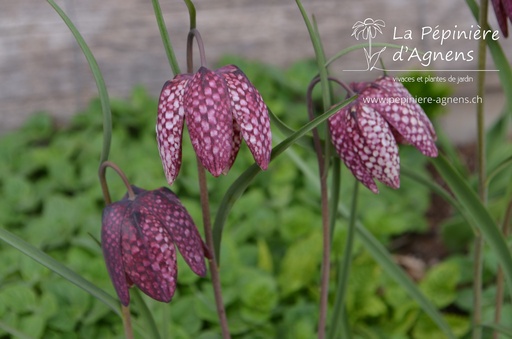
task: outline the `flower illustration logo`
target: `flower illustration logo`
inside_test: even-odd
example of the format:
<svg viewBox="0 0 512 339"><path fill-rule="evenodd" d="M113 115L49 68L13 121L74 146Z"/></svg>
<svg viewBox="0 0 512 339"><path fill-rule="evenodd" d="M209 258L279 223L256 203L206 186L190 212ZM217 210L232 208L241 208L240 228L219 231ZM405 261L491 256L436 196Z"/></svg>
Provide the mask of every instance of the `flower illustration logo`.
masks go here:
<svg viewBox="0 0 512 339"><path fill-rule="evenodd" d="M383 34L382 27L385 27L385 24L383 20L375 20L371 18L367 18L363 21L358 21L352 26L353 32L352 34L358 41L360 37L365 40L368 40L368 49L364 48L367 64L367 70L374 70L376 64L380 57L380 55L386 48L385 46L380 50L372 54L372 41L377 35L377 33Z"/></svg>

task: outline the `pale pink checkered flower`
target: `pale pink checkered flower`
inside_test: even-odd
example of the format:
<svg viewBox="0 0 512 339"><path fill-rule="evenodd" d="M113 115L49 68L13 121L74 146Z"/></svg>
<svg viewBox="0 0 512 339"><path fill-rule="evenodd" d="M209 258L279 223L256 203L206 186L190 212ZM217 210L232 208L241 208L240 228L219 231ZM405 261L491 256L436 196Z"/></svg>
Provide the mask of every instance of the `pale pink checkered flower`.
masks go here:
<svg viewBox="0 0 512 339"><path fill-rule="evenodd" d="M371 83L351 83L351 89L359 95L354 102L343 108L329 119L329 126L333 143L337 152L356 178L372 191L378 193L374 178L395 189L399 187L400 183L399 173L400 167L400 162L397 143L412 144L425 155L431 157L436 157L438 153L435 143L436 135L433 126L422 109L402 84L388 76L384 76Z"/></svg>
<svg viewBox="0 0 512 339"><path fill-rule="evenodd" d="M126 196L121 200L105 207L103 214L101 239L104 256L107 268L115 289L122 304L127 306L130 300L129 289L134 283L146 294L157 301L168 302L172 299L176 288L177 268L175 245L193 272L201 276L206 275L206 269L204 257L209 253L199 234L191 217L174 193L165 187L156 190L148 191L132 186L135 193L135 198L131 199Z"/></svg>
<svg viewBox="0 0 512 339"><path fill-rule="evenodd" d="M181 164L181 152L183 123L186 122L193 147L202 165L214 176L227 173L231 167L239 150L242 138L245 140L257 163L263 169L267 169L270 160L271 146L271 134L268 110L260 94L239 68L232 64L212 71L202 66L195 74L180 74L164 85L159 100L157 126L156 130L160 154L168 183L172 184L178 174Z"/></svg>

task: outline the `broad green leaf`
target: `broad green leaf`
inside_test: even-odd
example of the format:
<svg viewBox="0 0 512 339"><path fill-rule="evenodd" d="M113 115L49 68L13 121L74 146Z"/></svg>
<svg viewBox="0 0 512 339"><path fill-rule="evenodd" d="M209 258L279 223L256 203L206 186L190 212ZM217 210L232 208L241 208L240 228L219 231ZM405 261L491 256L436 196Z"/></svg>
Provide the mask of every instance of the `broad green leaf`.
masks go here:
<svg viewBox="0 0 512 339"><path fill-rule="evenodd" d="M297 241L287 248L286 253L281 263L280 271L278 281L283 295L285 296L304 288L314 280L319 268L322 250L321 233L315 232L306 238Z"/></svg>
<svg viewBox="0 0 512 339"><path fill-rule="evenodd" d="M24 313L28 311L33 311L38 301L35 293L33 289L25 284L12 284L4 286L0 289L0 303L4 309L8 312L20 313Z"/></svg>
<svg viewBox="0 0 512 339"><path fill-rule="evenodd" d="M420 284L420 288L431 301L439 308L443 308L448 306L455 300L457 293L457 286L459 282L459 276L460 276L458 264L454 261L448 261L439 264L431 268L423 279Z"/></svg>
<svg viewBox="0 0 512 339"><path fill-rule="evenodd" d="M429 317L434 321L444 334L450 338L454 338L455 337L451 329L435 306L432 303L419 289L410 279L402 269L396 264L388 251L366 230L362 224L356 222L356 229L358 238L363 244L365 248L369 251L372 256L393 279L406 290L409 295L413 298ZM342 214L347 215L346 211L342 210Z"/></svg>
<svg viewBox="0 0 512 339"><path fill-rule="evenodd" d="M274 270L273 269L274 266L273 261L272 254L267 243L264 238L258 238L257 244L258 252L258 268L267 273L272 274Z"/></svg>

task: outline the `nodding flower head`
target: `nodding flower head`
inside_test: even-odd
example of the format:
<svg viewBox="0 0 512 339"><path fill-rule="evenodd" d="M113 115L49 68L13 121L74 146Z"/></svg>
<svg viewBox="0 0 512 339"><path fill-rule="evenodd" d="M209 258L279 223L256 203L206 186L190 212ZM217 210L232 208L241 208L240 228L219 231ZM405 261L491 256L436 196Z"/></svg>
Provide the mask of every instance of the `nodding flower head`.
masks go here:
<svg viewBox="0 0 512 339"><path fill-rule="evenodd" d="M505 37L508 37L508 26L507 19L512 22L512 0L492 0L492 3L495 13L500 29Z"/></svg>
<svg viewBox="0 0 512 339"><path fill-rule="evenodd" d="M395 189L399 187L400 183L399 173L400 165L397 143L412 144L426 156L436 157L438 153L435 143L436 135L433 126L424 112L407 90L390 76L384 76L371 83L352 83L350 88L360 96L352 103L341 109L329 119L329 126L333 143L337 152L356 178L372 191L378 193L374 178Z"/></svg>
<svg viewBox="0 0 512 339"><path fill-rule="evenodd" d="M207 273L204 258L209 253L201 238L191 217L174 193L167 188L148 191L132 186L136 196L132 199L126 197L105 207L103 214L101 239L104 256L107 268L115 289L122 304L127 306L130 300L129 289L135 283L145 294L158 301L169 302L173 296L176 288L177 268L175 245L182 255L185 261L196 274L203 276Z"/></svg>
<svg viewBox="0 0 512 339"><path fill-rule="evenodd" d="M239 150L242 139L244 139L258 164L263 169L267 169L270 160L271 146L271 137L270 122L267 108L260 94L240 69L232 64L212 71L202 66L196 74L181 74L166 83L163 88L159 100L157 126L157 138L160 154L167 180L170 185L175 180L181 165L181 150L183 123L186 122L193 147L202 165L214 176L227 173L233 164Z"/></svg>

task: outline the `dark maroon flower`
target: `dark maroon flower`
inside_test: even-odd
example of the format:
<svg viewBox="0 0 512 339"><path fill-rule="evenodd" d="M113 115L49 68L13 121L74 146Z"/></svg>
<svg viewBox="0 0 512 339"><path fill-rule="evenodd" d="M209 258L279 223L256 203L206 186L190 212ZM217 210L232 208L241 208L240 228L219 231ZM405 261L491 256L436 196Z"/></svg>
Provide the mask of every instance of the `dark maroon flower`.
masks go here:
<svg viewBox="0 0 512 339"><path fill-rule="evenodd" d="M169 302L172 298L176 289L177 267L175 244L185 260L195 274L204 276L206 272L204 257L208 253L192 219L175 194L167 188L163 187L156 190L148 191L132 186L136 195L132 200L126 196L121 200L108 205L103 211L102 230L102 247L107 268L115 289L122 304L127 306L130 300L129 289L135 283L145 294L158 301Z"/></svg>
<svg viewBox="0 0 512 339"><path fill-rule="evenodd" d="M372 191L378 193L374 178L395 189L399 187L400 183L399 175L400 163L397 143L411 144L427 156L436 157L438 153L435 143L436 135L433 126L422 109L401 83L388 76L384 76L371 83L354 83L350 86L353 91L359 94L358 98L351 104L343 108L329 119L329 126L333 143L337 152L356 178Z"/></svg>
<svg viewBox="0 0 512 339"><path fill-rule="evenodd" d="M512 0L492 0L492 3L498 23L501 30L504 36L508 38L508 27L507 18L512 21Z"/></svg>
<svg viewBox="0 0 512 339"><path fill-rule="evenodd" d="M260 94L239 68L232 64L212 71L202 66L196 74L180 74L164 85L159 100L157 125L156 129L160 155L168 182L172 184L178 174L181 164L181 149L183 124L186 120L193 147L203 166L214 176L227 173L231 167L239 150L242 138L246 141L255 160L262 169L267 169L270 160L271 144L270 122L267 108Z"/></svg>

